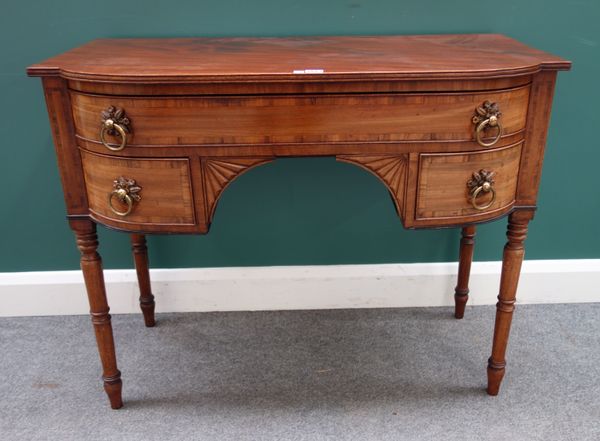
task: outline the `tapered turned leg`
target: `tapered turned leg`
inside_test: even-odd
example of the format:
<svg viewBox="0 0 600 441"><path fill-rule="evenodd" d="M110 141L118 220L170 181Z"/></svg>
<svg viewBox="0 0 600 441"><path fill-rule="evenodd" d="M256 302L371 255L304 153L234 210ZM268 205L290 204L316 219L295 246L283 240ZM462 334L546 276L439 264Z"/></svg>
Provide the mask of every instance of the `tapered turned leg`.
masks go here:
<svg viewBox="0 0 600 441"><path fill-rule="evenodd" d="M146 327L153 327L155 324L155 316L154 318L155 304L154 297L151 290L149 271L148 256L145 236L141 234L132 234L131 237L132 248L140 293L139 301Z"/></svg>
<svg viewBox="0 0 600 441"><path fill-rule="evenodd" d="M81 253L81 267L89 300L91 317L94 328L99 353L103 369L104 388L109 398L111 407L115 409L122 407L122 400L121 393L122 387L121 374L117 367L113 335L105 288L101 258L97 251L98 243L95 223L85 220L71 221L71 225L75 232L77 241L77 245Z"/></svg>
<svg viewBox="0 0 600 441"><path fill-rule="evenodd" d="M528 223L533 217L533 211L515 211L509 217L507 236L508 240L504 248L501 277L494 331L492 353L488 361L487 375L488 379L487 393L494 396L498 394L501 382L504 376L506 363L505 357L516 296L517 287L524 254L524 242L527 232Z"/></svg>
<svg viewBox="0 0 600 441"><path fill-rule="evenodd" d="M462 228L460 245L459 260L458 278L454 296L455 300L455 318L462 319L464 315L466 304L468 300L469 288L469 281L471 265L473 257L474 243L474 239L476 232L476 226L467 226Z"/></svg>

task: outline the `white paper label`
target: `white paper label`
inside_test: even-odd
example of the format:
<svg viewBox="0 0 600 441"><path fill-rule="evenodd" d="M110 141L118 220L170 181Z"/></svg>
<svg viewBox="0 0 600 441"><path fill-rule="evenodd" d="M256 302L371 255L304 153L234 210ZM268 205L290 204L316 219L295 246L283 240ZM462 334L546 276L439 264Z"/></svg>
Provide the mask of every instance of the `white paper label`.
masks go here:
<svg viewBox="0 0 600 441"><path fill-rule="evenodd" d="M324 73L324 69L306 69L302 70L293 70L293 74L322 74Z"/></svg>

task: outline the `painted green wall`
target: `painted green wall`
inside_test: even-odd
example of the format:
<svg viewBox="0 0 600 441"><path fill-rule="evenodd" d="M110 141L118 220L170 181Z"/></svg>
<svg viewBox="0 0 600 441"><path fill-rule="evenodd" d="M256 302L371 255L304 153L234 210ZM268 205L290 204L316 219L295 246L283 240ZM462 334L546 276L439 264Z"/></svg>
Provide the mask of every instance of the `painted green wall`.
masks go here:
<svg viewBox="0 0 600 441"><path fill-rule="evenodd" d="M98 37L261 36L361 34L455 33L500 32L573 61L573 71L559 75L538 211L528 239L528 259L600 258L600 236L597 225L600 214L600 196L594 187L600 156L600 119L597 104L600 100L600 2L596 0L455 0L409 0L353 1L325 0L103 1L57 0L32 2L9 2L0 13L0 141L0 271L77 269L78 255L64 217L64 208L40 81L24 76L26 66ZM258 168L236 180L223 195L209 236L150 237L152 265L162 267L359 263L455 261L458 234L456 230L405 231L401 226L385 189L371 174L329 158L284 160ZM101 251L107 268L131 268L127 236L101 229ZM506 222L502 221L480 227L475 257L479 260L500 260Z"/></svg>

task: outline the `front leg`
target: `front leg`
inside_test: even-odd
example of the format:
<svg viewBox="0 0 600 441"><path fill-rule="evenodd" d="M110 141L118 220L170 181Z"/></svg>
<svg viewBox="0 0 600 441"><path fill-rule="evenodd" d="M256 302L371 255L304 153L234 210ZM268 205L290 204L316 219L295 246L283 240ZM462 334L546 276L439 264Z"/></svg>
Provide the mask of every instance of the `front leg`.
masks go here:
<svg viewBox="0 0 600 441"><path fill-rule="evenodd" d="M103 376L104 388L109 398L111 407L115 409L122 407L122 398L121 394L122 388L121 374L117 367L113 335L105 288L101 258L97 251L98 243L95 223L88 220L72 220L70 224L75 233L78 247L81 253L81 265L90 306L90 311L100 357L103 368Z"/></svg>
<svg viewBox="0 0 600 441"><path fill-rule="evenodd" d="M505 356L516 297L517 287L524 255L524 245L529 221L533 218L533 211L529 210L514 211L509 217L507 236L508 240L504 248L500 286L498 299L491 357L489 358L487 371L488 379L487 394L492 395L497 395L505 372L506 361Z"/></svg>

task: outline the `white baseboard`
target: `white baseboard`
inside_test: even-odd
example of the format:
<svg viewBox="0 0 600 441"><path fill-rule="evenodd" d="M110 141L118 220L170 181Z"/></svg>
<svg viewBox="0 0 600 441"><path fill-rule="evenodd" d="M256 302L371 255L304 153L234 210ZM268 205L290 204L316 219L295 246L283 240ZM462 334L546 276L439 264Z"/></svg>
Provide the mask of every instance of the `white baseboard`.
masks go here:
<svg viewBox="0 0 600 441"><path fill-rule="evenodd" d="M158 312L324 309L353 308L452 306L457 267L457 263L253 267L190 269L155 269L150 271ZM89 308L80 271L0 273L0 316L22 316L87 314ZM586 260L541 260L524 262L518 296L518 303L555 303L600 302L600 259ZM138 292L134 270L106 270L105 275L111 313L138 313ZM495 304L499 284L500 262L475 262L472 267L470 305Z"/></svg>

